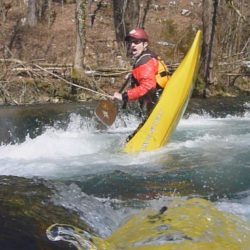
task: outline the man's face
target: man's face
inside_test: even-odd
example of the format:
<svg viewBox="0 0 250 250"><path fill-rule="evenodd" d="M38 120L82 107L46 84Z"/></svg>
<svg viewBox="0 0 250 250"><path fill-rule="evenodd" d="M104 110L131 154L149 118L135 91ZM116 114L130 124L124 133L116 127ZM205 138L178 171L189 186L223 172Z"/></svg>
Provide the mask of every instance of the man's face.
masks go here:
<svg viewBox="0 0 250 250"><path fill-rule="evenodd" d="M129 42L129 46L130 52L132 56L132 57L136 58L141 55L141 54L145 49L148 45L148 43L144 41L138 40L130 40Z"/></svg>

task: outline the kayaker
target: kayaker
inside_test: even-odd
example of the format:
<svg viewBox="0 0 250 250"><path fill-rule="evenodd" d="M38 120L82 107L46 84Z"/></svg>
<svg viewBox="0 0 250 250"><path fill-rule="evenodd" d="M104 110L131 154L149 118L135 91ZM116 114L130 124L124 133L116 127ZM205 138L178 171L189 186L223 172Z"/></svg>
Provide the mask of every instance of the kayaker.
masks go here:
<svg viewBox="0 0 250 250"><path fill-rule="evenodd" d="M159 63L158 56L148 48L149 46L149 40L148 35L144 29L140 28L136 28L131 30L125 38L125 42L127 43L128 50L128 54L132 59L132 65L133 65L131 74L131 87L127 91L123 93L115 92L113 96L117 99L126 102L139 100L141 111L145 109L148 116L158 100L163 88L158 84L157 85L156 77L158 70Z"/></svg>

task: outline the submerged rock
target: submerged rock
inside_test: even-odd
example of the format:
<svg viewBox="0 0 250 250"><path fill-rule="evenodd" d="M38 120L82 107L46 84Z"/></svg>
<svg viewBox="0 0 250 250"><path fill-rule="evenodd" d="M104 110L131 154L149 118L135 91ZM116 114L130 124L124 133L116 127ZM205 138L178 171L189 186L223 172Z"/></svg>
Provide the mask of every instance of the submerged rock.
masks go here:
<svg viewBox="0 0 250 250"><path fill-rule="evenodd" d="M91 230L80 218L77 213L67 210L62 206L56 205L50 200L53 195L53 191L48 186L49 182L39 179L32 180L24 178L9 176L0 176L0 221L1 225L0 230L0 250L20 250L24 249L27 250L44 249L49 250L56 249L60 250L73 248L69 242L60 242L60 244L56 244L48 239L46 236L46 230L51 223L61 222L79 225L86 230L91 232Z"/></svg>
<svg viewBox="0 0 250 250"><path fill-rule="evenodd" d="M52 240L58 240L69 241L75 245L78 249L95 249L102 250L106 249L113 250L122 249L127 250L131 249L138 250L169 250L178 249L186 250L195 249L199 250L222 249L239 249L243 250L249 249L250 239L250 227L241 220L231 214L222 212L215 208L212 203L203 199L194 198L189 200L176 199L167 207L169 208L156 213L151 210L147 210L139 214L132 217L109 237L104 240L96 236L92 236L84 231L73 226L56 224L49 227L47 231L48 237Z"/></svg>

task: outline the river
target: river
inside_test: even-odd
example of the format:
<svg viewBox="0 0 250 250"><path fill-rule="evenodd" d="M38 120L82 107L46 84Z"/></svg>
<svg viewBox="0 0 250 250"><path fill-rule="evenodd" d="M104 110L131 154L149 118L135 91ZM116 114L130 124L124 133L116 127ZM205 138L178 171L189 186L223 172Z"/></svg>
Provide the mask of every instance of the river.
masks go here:
<svg viewBox="0 0 250 250"><path fill-rule="evenodd" d="M107 129L102 127L93 114L96 103L39 105L16 107L9 106L0 108L0 176L23 177L32 180L38 178L61 184L58 188L60 195L54 198L54 202L62 204L67 209L73 209L79 212L100 237L107 237L115 230L125 218L148 207L160 209L172 197L201 197L211 201L218 210L230 213L239 217L250 226L250 100L246 98L215 98L206 100L192 99L184 116L181 120L169 143L164 147L156 151L131 155L122 152L123 143L128 134L132 132L139 123L139 119L132 113L124 113L120 111L115 123ZM90 200L86 201L86 197L93 197L105 203L105 208Z"/></svg>

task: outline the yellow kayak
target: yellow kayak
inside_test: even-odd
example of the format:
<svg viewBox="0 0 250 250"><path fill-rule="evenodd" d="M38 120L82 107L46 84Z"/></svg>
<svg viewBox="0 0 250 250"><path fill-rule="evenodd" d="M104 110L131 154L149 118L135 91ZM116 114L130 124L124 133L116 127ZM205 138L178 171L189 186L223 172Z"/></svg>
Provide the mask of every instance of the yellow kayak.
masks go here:
<svg viewBox="0 0 250 250"><path fill-rule="evenodd" d="M163 146L167 143L175 129L184 112L190 98L195 80L196 80L197 73L201 48L201 31L198 31L191 47L185 57L168 82L157 104L144 124L137 132L130 141L125 144L124 152L129 153L136 153L150 151L157 149Z"/></svg>

